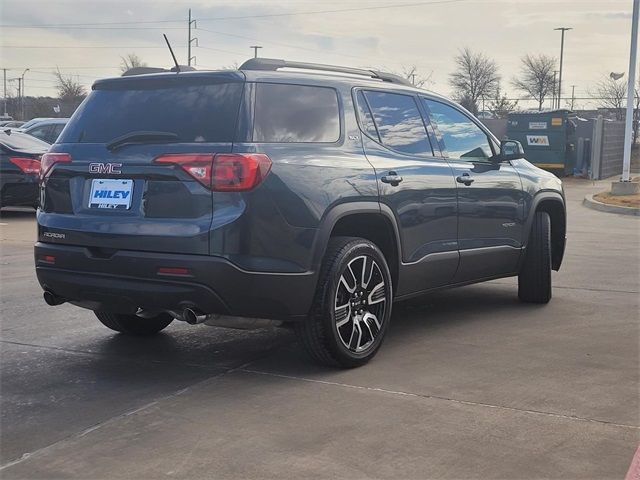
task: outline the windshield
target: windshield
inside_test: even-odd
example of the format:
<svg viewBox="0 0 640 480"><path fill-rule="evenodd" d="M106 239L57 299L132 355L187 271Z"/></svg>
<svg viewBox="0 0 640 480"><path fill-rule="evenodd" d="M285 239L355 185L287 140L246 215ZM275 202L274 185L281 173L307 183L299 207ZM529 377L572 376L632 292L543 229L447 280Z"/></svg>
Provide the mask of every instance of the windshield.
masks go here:
<svg viewBox="0 0 640 480"><path fill-rule="evenodd" d="M223 84L179 85L162 88L144 88L134 84L124 88L94 90L80 107L59 139L57 143L108 143L124 135L138 131L165 132L175 135L177 143L206 142L233 142L236 122L243 87L242 83L221 83Z"/></svg>

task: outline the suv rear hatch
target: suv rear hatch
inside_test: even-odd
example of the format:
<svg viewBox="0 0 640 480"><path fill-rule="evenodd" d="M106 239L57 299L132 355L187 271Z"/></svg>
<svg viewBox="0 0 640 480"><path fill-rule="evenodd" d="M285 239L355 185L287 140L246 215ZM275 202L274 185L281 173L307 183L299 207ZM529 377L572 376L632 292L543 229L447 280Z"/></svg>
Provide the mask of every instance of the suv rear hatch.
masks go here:
<svg viewBox="0 0 640 480"><path fill-rule="evenodd" d="M238 72L186 72L125 77L98 81L89 96L78 109L42 164L44 177L38 221L40 241L93 247L95 255L106 254L120 249L207 255L209 251L209 234L214 206L211 182L213 155L232 152L244 84L244 75Z"/></svg>

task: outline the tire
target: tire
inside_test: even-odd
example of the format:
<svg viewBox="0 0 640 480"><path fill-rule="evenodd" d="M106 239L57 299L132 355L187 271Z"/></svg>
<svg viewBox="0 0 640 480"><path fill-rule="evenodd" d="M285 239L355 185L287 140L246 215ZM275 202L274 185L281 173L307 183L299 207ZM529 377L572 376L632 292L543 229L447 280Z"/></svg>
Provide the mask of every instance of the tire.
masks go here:
<svg viewBox="0 0 640 480"><path fill-rule="evenodd" d="M309 318L295 325L296 334L313 360L325 365L351 368L363 365L374 357L381 345L390 322L391 315L393 286L387 263L382 253L376 245L366 239L350 237L332 237L330 241L322 264L315 299Z"/></svg>
<svg viewBox="0 0 640 480"><path fill-rule="evenodd" d="M552 285L551 272L552 268L551 249L551 227L548 212L536 212L525 253L525 258L518 277L518 296L521 301L531 303L545 304L549 302L552 296Z"/></svg>
<svg viewBox="0 0 640 480"><path fill-rule="evenodd" d="M94 313L100 322L107 327L117 332L128 335L141 336L150 336L156 334L165 328L173 321L173 317L164 313L151 318L143 318L136 315L121 314L104 311L95 311Z"/></svg>

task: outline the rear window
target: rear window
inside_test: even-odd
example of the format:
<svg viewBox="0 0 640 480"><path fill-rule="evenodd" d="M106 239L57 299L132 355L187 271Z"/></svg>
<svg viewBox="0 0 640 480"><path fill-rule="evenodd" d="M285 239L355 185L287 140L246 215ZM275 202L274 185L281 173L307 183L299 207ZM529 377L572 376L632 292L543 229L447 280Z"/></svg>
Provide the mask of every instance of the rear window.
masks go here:
<svg viewBox="0 0 640 480"><path fill-rule="evenodd" d="M33 151L33 153L40 153L49 149L49 145L30 135L13 132L9 135L3 131L0 134L0 144L4 145L12 150Z"/></svg>
<svg viewBox="0 0 640 480"><path fill-rule="evenodd" d="M325 87L259 83L256 92L255 112L253 142L311 143L309 142L332 143L338 141L340 134L340 118L337 93L334 89Z"/></svg>
<svg viewBox="0 0 640 480"><path fill-rule="evenodd" d="M157 131L173 133L177 135L176 143L209 142L233 142L243 83L223 83L217 84L182 85L161 88L136 88L130 84L126 89L115 88L94 90L80 107L59 139L58 143L106 143L125 134L136 131Z"/></svg>

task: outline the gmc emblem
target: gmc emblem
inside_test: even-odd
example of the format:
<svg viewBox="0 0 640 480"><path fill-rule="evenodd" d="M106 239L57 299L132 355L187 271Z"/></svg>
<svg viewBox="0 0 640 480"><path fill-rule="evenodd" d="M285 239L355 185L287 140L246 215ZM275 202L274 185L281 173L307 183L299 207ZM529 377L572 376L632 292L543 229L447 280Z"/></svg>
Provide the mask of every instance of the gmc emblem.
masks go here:
<svg viewBox="0 0 640 480"><path fill-rule="evenodd" d="M120 163L89 163L89 169L90 173L107 174L121 174L121 170L122 164Z"/></svg>

